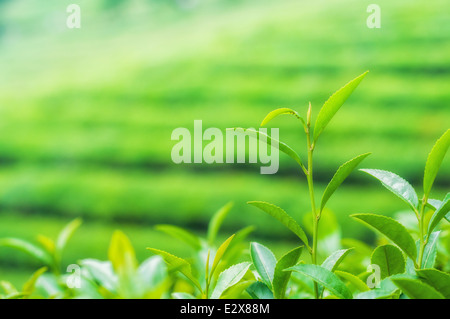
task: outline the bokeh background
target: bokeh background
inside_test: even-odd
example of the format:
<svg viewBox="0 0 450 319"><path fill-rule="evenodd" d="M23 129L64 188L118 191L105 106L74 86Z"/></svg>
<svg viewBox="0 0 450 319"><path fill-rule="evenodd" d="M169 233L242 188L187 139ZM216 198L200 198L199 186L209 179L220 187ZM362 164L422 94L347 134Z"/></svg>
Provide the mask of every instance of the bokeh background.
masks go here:
<svg viewBox="0 0 450 319"><path fill-rule="evenodd" d="M279 205L300 221L310 208L305 180L292 160L283 154L277 175L259 175L259 165L174 165L171 160L171 131L178 127L192 128L194 119L202 119L204 127L257 127L268 111L278 107L291 107L304 114L310 100L315 115L329 95L367 69L370 73L326 129L315 152L318 187L322 190L340 164L357 155L369 151L373 153L361 166L391 170L407 179L420 190L426 157L434 142L450 124L450 11L447 0L420 1L356 0L329 1L319 0L102 0L41 1L2 0L0 4L0 237L13 236L34 240L39 233L54 237L66 223L78 216L85 221L70 243L64 257L66 264L87 257L106 259L108 244L114 229L120 228L130 237L141 260L149 255L145 248L150 246L185 255L178 242L154 229L157 223L172 223L202 234L214 212L229 201L234 201L234 207L224 224L222 237L250 224L258 227L250 238L267 244L278 253L296 242L281 226L255 208L245 204L248 200L263 200ZM360 238L370 244L374 241L374 234L348 217L351 213L372 212L390 215L407 208L397 198L361 172L355 172L328 203L340 222L343 236ZM19 252L2 247L0 251L0 278L19 283L31 274L37 264ZM273 126L280 127L280 138L291 145L304 157L304 139L298 122L287 117L274 120ZM450 164L445 159L432 197L441 199L450 187ZM366 7L373 2L381 6L382 29L368 29ZM68 29L66 8L71 2L81 5L81 29Z"/></svg>

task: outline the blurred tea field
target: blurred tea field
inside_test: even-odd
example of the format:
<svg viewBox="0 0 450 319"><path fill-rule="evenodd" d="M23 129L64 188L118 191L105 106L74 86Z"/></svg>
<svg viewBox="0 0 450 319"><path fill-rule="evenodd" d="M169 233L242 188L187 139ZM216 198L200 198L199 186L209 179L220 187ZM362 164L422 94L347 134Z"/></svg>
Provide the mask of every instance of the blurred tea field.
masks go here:
<svg viewBox="0 0 450 319"><path fill-rule="evenodd" d="M1 0L0 5L0 237L10 236L33 239L39 234L55 236L70 219L82 216L84 223L69 245L63 260L69 264L86 257L105 258L113 230L120 228L130 237L141 260L149 255L145 248L150 246L185 255L178 242L154 230L154 224L169 223L185 227L203 235L212 213L231 200L236 204L224 223L223 237L249 225L258 227L251 237L266 243L278 253L296 244L295 239L269 217L245 204L250 200L263 200L279 205L299 220L310 208L306 183L295 163L284 155L280 155L280 171L274 175L259 175L259 165L229 164L174 164L171 159L171 132L178 127L193 128L193 120L202 119L204 128L257 127L267 113L277 107L291 107L304 114L310 100L315 115L327 97L347 82L368 69L370 73L333 120L321 138L316 154L319 186L323 189L340 164L361 153L373 152L362 166L394 171L408 180L420 191L426 157L436 139L450 126L450 11L446 0L422 1L377 1L381 8L382 28L370 30L366 25L368 1L231 0L165 1L86 1L49 1ZM356 237L372 243L375 235L347 217L352 213L375 212L390 215L407 207L362 172L355 172L328 204L338 217L345 237ZM25 255L6 248L0 248L0 278L20 282L38 266ZM273 127L280 127L280 139L295 147L302 156L305 143L299 123L287 117L274 120ZM447 157L442 166L433 196L441 199L450 187L450 165ZM74 2L81 6L82 29L68 29L66 7Z"/></svg>

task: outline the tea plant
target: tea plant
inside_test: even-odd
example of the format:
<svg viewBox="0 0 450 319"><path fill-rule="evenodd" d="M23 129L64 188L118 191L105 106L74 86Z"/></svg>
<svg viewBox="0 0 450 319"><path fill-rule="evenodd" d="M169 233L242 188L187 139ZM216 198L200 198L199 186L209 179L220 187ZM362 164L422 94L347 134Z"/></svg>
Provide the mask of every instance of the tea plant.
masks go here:
<svg viewBox="0 0 450 319"><path fill-rule="evenodd" d="M307 163L305 167L301 158L293 149L283 142L273 143L271 136L264 136L269 145L275 144L279 145L279 149L297 162L306 177L308 186L312 213L313 232L311 246L304 231L294 219L279 207L265 202L255 201L248 203L259 208L278 220L291 231L298 236L305 246L311 257L312 265L300 265L286 270L299 272L311 278L314 282L314 298L321 298L323 285L340 297L351 297L345 285L333 272L334 266L345 256L345 252L336 252L340 257L330 255L330 261L325 265L318 265L318 252L319 224L324 210L329 199L348 176L370 153L361 154L340 166L324 191L320 204L316 203L314 183L314 165L313 156L320 136L336 113L368 73L365 72L334 93L324 104L320 110L316 119L314 127L311 126L312 114L311 116L312 107L310 103L306 113L306 117L302 117L297 111L289 108L279 108L269 113L262 122L260 126L264 126L277 116L285 114L292 115L299 120L306 136L306 143ZM249 131L259 137L262 133L249 129L242 132ZM271 284L266 279L266 285L270 288Z"/></svg>
<svg viewBox="0 0 450 319"><path fill-rule="evenodd" d="M220 209L212 218L208 226L207 239L200 238L194 234L177 226L167 225L157 225L156 228L182 241L194 250L194 255L190 261L173 255L164 251L152 248L147 248L152 252L162 257L167 264L170 271L174 271L182 274L197 291L182 292L176 291L171 294L175 298L196 298L195 296L206 299L210 298L215 299L225 296L229 298L240 296L247 286L253 282L253 276L248 271L251 263L245 262L232 265L243 252L242 242L248 235L253 230L253 226L246 227L227 239L216 249L214 245L215 240L222 223L232 206L231 202Z"/></svg>
<svg viewBox="0 0 450 319"><path fill-rule="evenodd" d="M450 130L447 130L434 146L429 154L426 162L423 183L423 196L419 200L415 190L406 180L391 172L377 169L360 169L364 172L380 181L382 185L405 202L417 219L419 234L419 239L415 242L412 236L404 226L392 218L380 215L370 214L356 214L351 216L364 223L385 236L397 246L389 245L377 247L372 256L372 263L380 266L383 279L388 278L410 298L450 298L450 275L433 268L436 260L438 239L441 231L434 231L443 219L450 221L450 192L441 200L431 199L430 195L434 181L450 144ZM380 295L390 292L386 289L376 291ZM408 258L406 264L403 254ZM407 271L406 275L398 275Z"/></svg>

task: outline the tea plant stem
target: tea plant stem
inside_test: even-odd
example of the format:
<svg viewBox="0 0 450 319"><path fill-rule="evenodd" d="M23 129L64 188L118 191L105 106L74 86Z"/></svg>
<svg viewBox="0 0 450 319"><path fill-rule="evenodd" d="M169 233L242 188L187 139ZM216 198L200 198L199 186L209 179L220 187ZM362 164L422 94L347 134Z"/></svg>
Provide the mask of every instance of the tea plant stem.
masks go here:
<svg viewBox="0 0 450 319"><path fill-rule="evenodd" d="M428 199L426 195L423 196L422 202L420 211L419 216L420 217L419 222L420 243L418 262L417 268L420 269L422 268L422 263L424 251L428 241L428 238L424 239L426 233L425 228L425 224L424 219L425 221L425 207L427 203Z"/></svg>
<svg viewBox="0 0 450 319"><path fill-rule="evenodd" d="M317 248L318 230L319 216L316 211L314 191L313 178L313 155L314 145L311 144L311 140L310 131L309 120L308 122L308 126L306 131L308 152L308 170L307 179L310 197L313 219L313 244L312 251L311 255L313 264L317 264ZM315 298L317 299L319 298L317 282L314 282L314 290Z"/></svg>

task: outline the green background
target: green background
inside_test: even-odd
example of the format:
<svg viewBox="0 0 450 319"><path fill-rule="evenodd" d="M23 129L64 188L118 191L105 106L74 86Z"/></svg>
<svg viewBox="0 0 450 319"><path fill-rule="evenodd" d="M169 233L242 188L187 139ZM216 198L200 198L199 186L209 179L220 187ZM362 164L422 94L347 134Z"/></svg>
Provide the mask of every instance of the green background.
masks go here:
<svg viewBox="0 0 450 319"><path fill-rule="evenodd" d="M250 239L266 243L278 254L296 243L295 239L269 217L245 203L250 200L264 200L282 207L299 221L310 208L306 182L293 160L280 154L280 171L275 175L259 175L259 165L227 164L219 165L193 164L175 165L171 160L171 132L178 127L193 128L193 120L202 119L204 128L257 127L268 111L278 107L290 107L305 115L309 100L315 116L329 95L367 69L370 73L328 126L317 147L315 172L320 192L340 164L357 155L369 151L373 153L361 166L393 171L410 181L420 193L425 160L434 142L448 127L450 116L450 16L447 0L419 1L376 1L381 9L381 29L369 29L366 25L368 1L213 0L183 1L86 1L48 1L2 0L0 4L0 237L13 236L34 240L39 233L54 237L69 220L81 216L85 222L70 243L64 256L66 265L88 256L104 259L113 229L123 229L133 242L140 260L148 256L145 247L151 246L182 255L186 253L177 242L153 229L157 223L171 223L204 234L208 220L216 210L231 200L236 204L224 224L222 237L250 224L258 227ZM355 171L328 204L338 217L344 237L356 237L372 243L375 235L347 216L353 213L377 213L391 215L408 207L363 173ZM38 266L25 255L6 248L0 248L0 279L22 282ZM280 128L280 138L296 149L302 158L306 157L302 129L294 119L285 117L274 120L272 126ZM442 198L449 186L450 166L447 158L441 167L432 198ZM72 2L81 6L81 29L68 29L66 8Z"/></svg>

